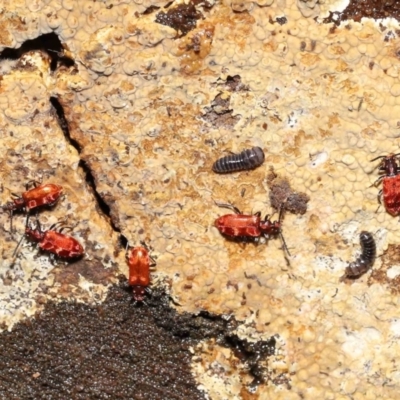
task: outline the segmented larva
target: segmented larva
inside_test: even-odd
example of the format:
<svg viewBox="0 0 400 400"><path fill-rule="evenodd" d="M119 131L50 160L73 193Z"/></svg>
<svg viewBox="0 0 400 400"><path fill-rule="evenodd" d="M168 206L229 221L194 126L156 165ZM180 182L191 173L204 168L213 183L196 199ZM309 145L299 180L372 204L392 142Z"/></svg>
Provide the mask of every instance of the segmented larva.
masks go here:
<svg viewBox="0 0 400 400"><path fill-rule="evenodd" d="M217 173L227 173L234 172L242 170L248 170L253 169L259 166L264 162L265 156L263 150L259 147L253 147L253 148L244 150L238 154L234 154L223 157L217 160L213 165L213 171Z"/></svg>
<svg viewBox="0 0 400 400"><path fill-rule="evenodd" d="M345 277L350 278L357 278L369 270L372 266L375 260L376 254L376 246L375 241L371 233L364 231L360 232L360 241L362 252L360 256L345 269Z"/></svg>

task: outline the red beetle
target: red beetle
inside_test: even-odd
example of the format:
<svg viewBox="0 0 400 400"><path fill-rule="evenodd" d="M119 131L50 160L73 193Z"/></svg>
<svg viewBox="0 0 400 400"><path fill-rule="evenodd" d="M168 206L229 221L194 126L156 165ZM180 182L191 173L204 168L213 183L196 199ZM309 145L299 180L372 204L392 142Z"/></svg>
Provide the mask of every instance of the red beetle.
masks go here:
<svg viewBox="0 0 400 400"><path fill-rule="evenodd" d="M25 209L29 211L29 210L45 205L51 206L54 205L63 192L63 188L61 186L54 184L48 183L46 184L42 184L33 188L22 193L21 197L17 197L10 202L6 203L2 208L6 210L13 211Z"/></svg>
<svg viewBox="0 0 400 400"><path fill-rule="evenodd" d="M380 181L383 181L383 189L378 192L378 202L381 204L381 199L383 196L383 202L387 212L394 216L398 215L400 212L400 167L398 163L399 154L390 154L387 156L379 156L370 161L372 162L382 158L379 171L382 175L376 180L374 184Z"/></svg>
<svg viewBox="0 0 400 400"><path fill-rule="evenodd" d="M11 226L10 230L12 231L12 216L14 211L26 210L29 213L30 210L41 206L53 206L57 201L63 192L63 188L61 186L54 184L49 183L45 184L42 184L24 192L19 198L17 195L13 194L16 198L11 201L6 203L2 208L10 212L11 220Z"/></svg>
<svg viewBox="0 0 400 400"><path fill-rule="evenodd" d="M55 231L54 229L57 224L52 225L48 231L42 231L39 221L37 223L36 229L34 229L27 224L25 231L25 235L31 240L37 242L40 249L49 252L51 256L55 256L66 259L72 259L80 257L84 254L84 250L81 244L74 238L64 234L60 232ZM17 248L14 253L16 252Z"/></svg>
<svg viewBox="0 0 400 400"><path fill-rule="evenodd" d="M142 243L143 247L135 247L131 249L129 255L127 254L128 263L129 267L129 285L132 286L134 300L140 302L144 301L144 298L146 290L150 285L150 268L154 266L155 262L149 254L149 251L146 245Z"/></svg>
<svg viewBox="0 0 400 400"><path fill-rule="evenodd" d="M228 204L223 204L215 203L220 207L224 207L233 210L236 214L229 214L221 216L215 220L215 225L222 234L232 239L247 240L253 240L263 236L268 239L273 236L280 235L284 248L290 257L290 253L288 249L281 230L281 223L283 212L283 207L281 207L278 221L271 222L268 215L262 221L260 211L253 215L246 215L241 213L235 206Z"/></svg>

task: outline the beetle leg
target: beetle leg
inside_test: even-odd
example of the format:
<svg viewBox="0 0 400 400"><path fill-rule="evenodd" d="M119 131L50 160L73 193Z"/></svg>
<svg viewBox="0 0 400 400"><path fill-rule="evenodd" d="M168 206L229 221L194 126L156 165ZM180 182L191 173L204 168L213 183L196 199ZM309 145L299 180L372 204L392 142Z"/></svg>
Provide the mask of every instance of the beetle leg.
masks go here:
<svg viewBox="0 0 400 400"><path fill-rule="evenodd" d="M284 249L288 255L289 256L291 257L291 255L288 248L286 244L286 242L281 231L280 230L279 234L282 241L282 242Z"/></svg>
<svg viewBox="0 0 400 400"><path fill-rule="evenodd" d="M58 265L55 254L51 253L50 252L49 257L50 262L53 266L57 266Z"/></svg>
<svg viewBox="0 0 400 400"><path fill-rule="evenodd" d="M10 231L12 238L13 236L13 211L14 210L10 209Z"/></svg>
<svg viewBox="0 0 400 400"><path fill-rule="evenodd" d="M35 214L36 221L36 225L37 229L41 230L41 224L38 217L39 214L37 210ZM29 215L29 212L28 213Z"/></svg>
<svg viewBox="0 0 400 400"><path fill-rule="evenodd" d="M140 244L149 252L152 250L154 249L150 246L148 245L147 244L145 241L140 241Z"/></svg>
<svg viewBox="0 0 400 400"><path fill-rule="evenodd" d="M57 203L58 199L50 203L48 203L45 205L48 207L52 207Z"/></svg>
<svg viewBox="0 0 400 400"><path fill-rule="evenodd" d="M240 247L244 250L246 248L246 244L249 243L250 239L248 237L244 236L240 237L238 237Z"/></svg>
<svg viewBox="0 0 400 400"><path fill-rule="evenodd" d="M280 224L280 221L281 223L283 217L283 213L286 203L286 201L281 204L278 220Z"/></svg>
<svg viewBox="0 0 400 400"><path fill-rule="evenodd" d="M382 156L377 156L377 157L369 161L372 162L373 162L379 159L382 159L388 157L385 155L380 155Z"/></svg>
<svg viewBox="0 0 400 400"><path fill-rule="evenodd" d="M30 214L28 211L26 219L25 228L31 227L31 224L29 223L30 219ZM38 220L37 219L37 223L36 226L40 226L40 224Z"/></svg>
<svg viewBox="0 0 400 400"><path fill-rule="evenodd" d="M215 202L215 203L218 207L227 208L233 211L237 214L242 214L239 209L231 204L227 203L229 204Z"/></svg>
<svg viewBox="0 0 400 400"><path fill-rule="evenodd" d="M59 231L61 233L65 230L72 231L73 228L68 226L62 226Z"/></svg>
<svg viewBox="0 0 400 400"><path fill-rule="evenodd" d="M17 254L18 256L17 252L22 242L25 237L25 235L22 235L22 236L17 245L14 251L12 256L14 260L13 262L14 264Z"/></svg>
<svg viewBox="0 0 400 400"><path fill-rule="evenodd" d="M151 263L150 264L150 268L154 267L156 266L156 262L154 258L153 257L149 255L149 259Z"/></svg>
<svg viewBox="0 0 400 400"><path fill-rule="evenodd" d="M371 187L376 186L378 182L379 183L384 177L385 179L386 175L383 175L379 177L369 186Z"/></svg>
<svg viewBox="0 0 400 400"><path fill-rule="evenodd" d="M41 183L42 182L34 179L29 180L26 184L26 190L29 190L29 186L37 187L37 185L38 187Z"/></svg>
<svg viewBox="0 0 400 400"><path fill-rule="evenodd" d="M382 205L382 197L383 191L382 189L378 192L377 199L380 205Z"/></svg>

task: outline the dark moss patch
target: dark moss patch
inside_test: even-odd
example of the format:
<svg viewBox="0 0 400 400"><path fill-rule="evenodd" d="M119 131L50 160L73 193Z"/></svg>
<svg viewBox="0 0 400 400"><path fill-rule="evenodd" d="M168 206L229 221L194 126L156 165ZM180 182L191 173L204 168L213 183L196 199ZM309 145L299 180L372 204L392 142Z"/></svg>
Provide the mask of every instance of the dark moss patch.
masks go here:
<svg viewBox="0 0 400 400"><path fill-rule="evenodd" d="M308 195L304 193L300 192L293 191L288 180L284 178L279 178L272 169L267 179L267 182L270 189L269 195L271 204L275 209L279 210L284 203L285 209L295 214L304 214L307 210L307 204L310 199Z"/></svg>
<svg viewBox="0 0 400 400"><path fill-rule="evenodd" d="M0 392L4 399L153 399L203 399L204 395L198 390L190 372L189 364L191 359L188 349L189 341L182 341L179 336L183 335L189 337L191 328L180 328L177 314L167 306L165 296L159 296L149 299L149 304L136 306L132 303L130 295L123 284L112 288L106 301L98 307L68 302L47 304L44 311L34 319L19 324L10 332L5 332L0 335Z"/></svg>
<svg viewBox="0 0 400 400"><path fill-rule="evenodd" d="M398 265L400 262L400 246L395 244L389 244L387 250L380 256L382 263L380 267L372 270L371 274L368 278L368 285L378 284L385 285L392 294L396 296L400 295L400 276L398 275L392 278L389 277L388 272L394 265Z"/></svg>
<svg viewBox="0 0 400 400"><path fill-rule="evenodd" d="M241 340L237 335L233 335L229 338L229 342L233 349L235 355L241 360L245 360L254 379L249 388L255 388L260 384L271 380L271 370L268 366L268 362L267 361L268 357L275 354L276 339L272 337L267 341L249 342L245 340Z"/></svg>
<svg viewBox="0 0 400 400"><path fill-rule="evenodd" d="M232 92L246 92L250 90L248 85L244 84L241 79L241 75L236 75L232 76L228 75L226 79L226 81L220 78L211 86L215 87Z"/></svg>
<svg viewBox="0 0 400 400"><path fill-rule="evenodd" d="M189 31L194 30L196 26L197 20L203 17L201 13L196 8L194 4L191 2L187 4L180 4L170 9L166 12L162 11L157 14L156 17L155 22L168 26L174 29L179 32L179 36L185 36Z"/></svg>
<svg viewBox="0 0 400 400"><path fill-rule="evenodd" d="M206 121L210 123L217 128L222 126L228 128L234 127L241 117L238 115L233 115L233 109L230 108L230 96L225 93L219 93L215 98L210 107L205 108L206 113L201 117Z"/></svg>
<svg viewBox="0 0 400 400"><path fill-rule="evenodd" d="M342 21L353 20L359 23L363 17L377 19L381 19L391 17L400 20L400 2L396 0L351 0L346 9L341 12L336 12L330 13L330 16L323 21L329 23L333 22L338 26Z"/></svg>
<svg viewBox="0 0 400 400"><path fill-rule="evenodd" d="M112 287L105 302L96 306L73 302L47 303L43 311L34 318L17 324L11 332L0 333L0 397L8 400L69 399L78 400L85 399L135 399L158 400L205 399L204 394L198 389L190 371L191 355L189 347L206 338L215 338L220 345L232 348L239 359L248 365L248 373L254 377L254 386L269 381L268 357L275 353L275 339L253 343L247 343L231 333L237 326L236 321L204 313L197 315L179 314L169 306L169 299L161 289L155 288L152 295L146 299L146 304L134 304L125 277L121 278L119 284Z"/></svg>

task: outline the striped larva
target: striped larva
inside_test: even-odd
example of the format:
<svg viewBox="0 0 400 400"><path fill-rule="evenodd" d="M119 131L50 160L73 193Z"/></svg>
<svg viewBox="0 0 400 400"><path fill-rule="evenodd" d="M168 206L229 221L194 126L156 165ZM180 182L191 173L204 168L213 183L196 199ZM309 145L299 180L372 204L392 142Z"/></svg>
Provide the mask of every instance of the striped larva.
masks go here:
<svg viewBox="0 0 400 400"><path fill-rule="evenodd" d="M233 154L223 157L219 159L214 163L212 168L214 172L219 173L227 173L239 171L244 170L248 170L253 169L259 166L264 162L265 156L263 150L259 147L253 147L253 148L244 150L237 154Z"/></svg>
<svg viewBox="0 0 400 400"><path fill-rule="evenodd" d="M376 256L376 244L374 239L371 233L364 231L360 232L360 241L362 252L360 256L353 262L348 265L345 270L345 274L343 278L358 278L366 272L371 268L375 260Z"/></svg>

